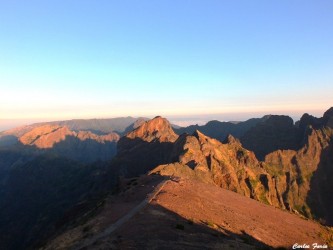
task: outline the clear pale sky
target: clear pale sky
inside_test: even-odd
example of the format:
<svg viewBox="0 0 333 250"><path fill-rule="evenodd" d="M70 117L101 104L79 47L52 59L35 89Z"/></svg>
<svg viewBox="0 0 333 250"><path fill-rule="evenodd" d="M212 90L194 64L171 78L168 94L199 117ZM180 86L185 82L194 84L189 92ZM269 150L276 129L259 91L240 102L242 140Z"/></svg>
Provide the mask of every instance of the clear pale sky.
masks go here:
<svg viewBox="0 0 333 250"><path fill-rule="evenodd" d="M305 112L319 116L333 104L333 0L299 1L254 1L191 0L149 1L140 0L104 1L77 0L69 1L2 0L0 4L0 123L6 120L47 120L128 116L149 116L162 115L168 117L222 117L226 113L231 120L233 113L237 119L268 113L282 113L296 116Z"/></svg>

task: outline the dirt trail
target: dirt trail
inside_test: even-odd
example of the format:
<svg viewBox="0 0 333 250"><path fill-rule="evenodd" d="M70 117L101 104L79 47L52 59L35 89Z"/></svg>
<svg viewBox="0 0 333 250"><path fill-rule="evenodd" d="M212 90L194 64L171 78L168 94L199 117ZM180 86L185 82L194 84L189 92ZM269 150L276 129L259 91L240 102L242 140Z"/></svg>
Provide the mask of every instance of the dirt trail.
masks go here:
<svg viewBox="0 0 333 250"><path fill-rule="evenodd" d="M111 225L102 232L96 235L92 238L88 239L78 246L75 246L73 249L77 250L82 249L89 246L99 239L106 237L112 233L121 226L128 221L136 214L140 211L156 197L160 192L163 188L166 183L170 181L168 180L163 180L154 190L152 193L148 194L146 198L140 203L137 205L124 216L119 219L113 224Z"/></svg>

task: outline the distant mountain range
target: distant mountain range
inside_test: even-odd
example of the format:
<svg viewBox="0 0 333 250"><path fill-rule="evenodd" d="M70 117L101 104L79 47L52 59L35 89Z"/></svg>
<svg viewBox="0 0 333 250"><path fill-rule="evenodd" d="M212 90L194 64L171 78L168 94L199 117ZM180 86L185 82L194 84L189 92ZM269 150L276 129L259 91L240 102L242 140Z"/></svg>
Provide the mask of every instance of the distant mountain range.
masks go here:
<svg viewBox="0 0 333 250"><path fill-rule="evenodd" d="M55 234L64 233L68 228L78 226L77 218L81 218L89 211L89 219L94 217L96 205L107 198L110 194L119 194L121 180L138 177L146 174L182 178L230 190L252 199L319 221L323 224L333 225L333 205L330 194L333 189L333 108L329 108L320 119L306 114L295 124L289 116L268 115L243 122L224 122L212 121L203 126L173 127L166 119L159 117L149 120L145 118L127 118L79 120L35 124L5 131L0 134L0 248L7 249L35 248L47 243Z"/></svg>

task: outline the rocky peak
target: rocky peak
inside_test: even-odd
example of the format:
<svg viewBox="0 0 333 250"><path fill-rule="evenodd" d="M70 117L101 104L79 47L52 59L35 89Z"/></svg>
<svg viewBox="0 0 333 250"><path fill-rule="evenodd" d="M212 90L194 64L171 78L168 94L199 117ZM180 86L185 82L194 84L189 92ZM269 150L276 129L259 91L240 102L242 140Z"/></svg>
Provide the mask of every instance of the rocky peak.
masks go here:
<svg viewBox="0 0 333 250"><path fill-rule="evenodd" d="M324 125L329 127L333 128L333 107L331 107L331 108L327 110L324 114L323 118L324 122Z"/></svg>
<svg viewBox="0 0 333 250"><path fill-rule="evenodd" d="M306 114L303 114L300 120L299 124L299 128L303 131L305 131L308 126L311 126L315 128L320 128L322 125L322 118L317 118L313 116L308 114L309 113L304 113Z"/></svg>
<svg viewBox="0 0 333 250"><path fill-rule="evenodd" d="M139 138L145 141L149 142L159 140L157 141L164 142L172 142L176 141L178 137L173 130L168 120L159 116L155 117L155 118L145 122L140 126L131 132L126 135L127 138L132 139Z"/></svg>
<svg viewBox="0 0 333 250"><path fill-rule="evenodd" d="M329 108L324 114L322 118L317 118L313 116L306 113L301 117L299 124L299 128L304 132L309 125L315 129L319 129L325 126L333 128L333 107Z"/></svg>
<svg viewBox="0 0 333 250"><path fill-rule="evenodd" d="M239 140L230 134L229 134L225 140L222 142L225 144L241 144Z"/></svg>
<svg viewBox="0 0 333 250"><path fill-rule="evenodd" d="M192 135L193 136L199 140L200 141L207 141L208 139L209 138L198 130L195 130Z"/></svg>
<svg viewBox="0 0 333 250"><path fill-rule="evenodd" d="M324 118L329 117L329 118L333 117L333 107L329 108L324 114Z"/></svg>

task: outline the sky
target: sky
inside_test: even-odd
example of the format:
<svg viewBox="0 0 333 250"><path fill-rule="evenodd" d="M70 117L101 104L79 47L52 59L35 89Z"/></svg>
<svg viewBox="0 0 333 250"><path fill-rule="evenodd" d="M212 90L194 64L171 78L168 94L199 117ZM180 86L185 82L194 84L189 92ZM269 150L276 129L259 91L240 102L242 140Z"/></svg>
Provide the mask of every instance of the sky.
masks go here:
<svg viewBox="0 0 333 250"><path fill-rule="evenodd" d="M265 114L286 114L296 118L306 112L320 117L333 103L333 0L301 1L283 0L279 1L249 0L224 1L220 0L165 0L153 1L139 0L106 1L71 0L28 1L22 0L0 0L0 128L24 122L82 118L99 118L129 116L150 116L163 115L181 123L202 122L213 118L223 120L242 120L254 116L259 117Z"/></svg>

